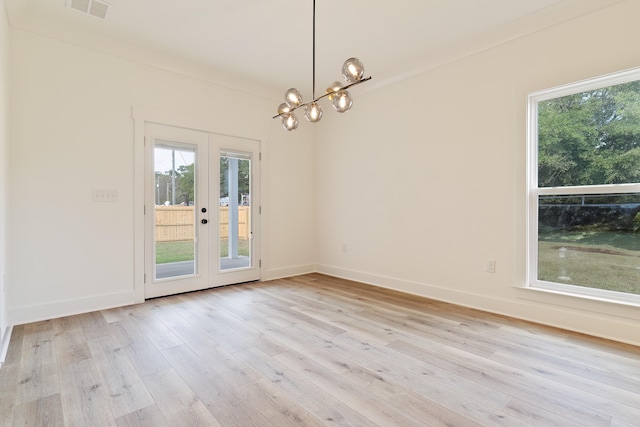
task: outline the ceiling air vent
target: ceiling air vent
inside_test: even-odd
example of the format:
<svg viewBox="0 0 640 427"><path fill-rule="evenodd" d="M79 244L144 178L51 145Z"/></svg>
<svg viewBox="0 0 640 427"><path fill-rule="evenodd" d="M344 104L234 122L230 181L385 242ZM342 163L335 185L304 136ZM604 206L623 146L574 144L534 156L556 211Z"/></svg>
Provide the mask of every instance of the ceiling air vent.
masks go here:
<svg viewBox="0 0 640 427"><path fill-rule="evenodd" d="M105 19L109 8L111 5L105 1L91 0L68 0L67 3L68 7L88 14L98 18Z"/></svg>

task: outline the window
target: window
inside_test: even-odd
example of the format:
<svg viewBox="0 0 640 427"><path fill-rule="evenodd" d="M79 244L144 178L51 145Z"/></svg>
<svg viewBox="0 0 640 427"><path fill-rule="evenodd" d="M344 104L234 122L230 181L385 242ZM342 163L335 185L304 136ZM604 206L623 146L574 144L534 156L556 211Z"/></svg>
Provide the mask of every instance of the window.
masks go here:
<svg viewBox="0 0 640 427"><path fill-rule="evenodd" d="M640 68L534 93L529 96L528 247L528 287L628 303L640 304Z"/></svg>

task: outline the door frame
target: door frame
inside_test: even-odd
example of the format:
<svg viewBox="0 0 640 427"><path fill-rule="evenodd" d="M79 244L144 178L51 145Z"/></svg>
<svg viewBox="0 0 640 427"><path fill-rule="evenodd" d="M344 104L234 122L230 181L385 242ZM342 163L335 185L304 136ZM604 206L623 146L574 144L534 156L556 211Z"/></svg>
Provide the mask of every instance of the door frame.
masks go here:
<svg viewBox="0 0 640 427"><path fill-rule="evenodd" d="M132 106L131 115L133 121L134 147L134 188L133 213L134 217L133 230L133 289L136 302L144 302L146 281L152 278L145 278L145 168L149 161L146 157L150 151L145 149L145 123L152 123L197 130L216 135L231 136L256 141L258 145L259 157L257 170L259 190L261 197L260 204L256 210L256 222L259 226L260 232L259 244L257 248L258 254L258 280L262 282L268 264L266 251L267 241L265 208L267 204L266 192L267 162L262 160L267 159L267 136L253 133L244 126L234 125L234 123L214 121L209 114L204 114L200 117L188 116L142 106Z"/></svg>

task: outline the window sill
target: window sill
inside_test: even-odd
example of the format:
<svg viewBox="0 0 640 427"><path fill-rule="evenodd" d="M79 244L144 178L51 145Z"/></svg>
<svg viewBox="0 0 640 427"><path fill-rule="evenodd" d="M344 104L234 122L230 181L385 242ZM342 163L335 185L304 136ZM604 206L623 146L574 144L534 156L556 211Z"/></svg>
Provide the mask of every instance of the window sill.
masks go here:
<svg viewBox="0 0 640 427"><path fill-rule="evenodd" d="M523 286L516 286L515 288L518 297L523 299L567 307L579 310L588 311L618 317L622 317L636 320L640 320L640 304L626 301L622 301L587 295L583 295L556 290Z"/></svg>

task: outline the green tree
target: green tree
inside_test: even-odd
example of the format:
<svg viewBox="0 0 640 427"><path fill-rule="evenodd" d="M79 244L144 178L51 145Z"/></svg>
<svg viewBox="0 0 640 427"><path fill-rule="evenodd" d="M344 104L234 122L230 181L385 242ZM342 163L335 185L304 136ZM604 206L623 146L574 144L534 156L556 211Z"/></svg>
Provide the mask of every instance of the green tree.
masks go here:
<svg viewBox="0 0 640 427"><path fill-rule="evenodd" d="M238 159L238 202L240 202L241 195L246 195L250 194L250 160L246 159ZM229 157L220 157L220 197L229 197L228 190Z"/></svg>
<svg viewBox="0 0 640 427"><path fill-rule="evenodd" d="M178 204L192 205L195 199L194 196L195 183L194 170L194 164L180 166L174 171L170 170L163 173L156 171L155 175L156 179L156 205L161 205L168 201L169 203L173 203L173 194L175 190L175 203ZM175 174L175 189L174 188L173 174Z"/></svg>
<svg viewBox="0 0 640 427"><path fill-rule="evenodd" d="M194 192L195 188L194 164L192 164L179 166L177 170L176 181L176 199L177 203L182 203L188 206L195 201L195 196Z"/></svg>
<svg viewBox="0 0 640 427"><path fill-rule="evenodd" d="M171 177L168 171L164 173L156 171L155 176L156 189L155 200L156 205L161 205L165 203L165 201L171 201Z"/></svg>
<svg viewBox="0 0 640 427"><path fill-rule="evenodd" d="M613 184L631 182L640 182L640 80L605 88L562 97L540 102L538 106L538 143L539 187L553 186Z"/></svg>

